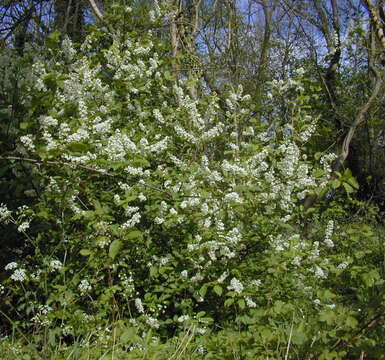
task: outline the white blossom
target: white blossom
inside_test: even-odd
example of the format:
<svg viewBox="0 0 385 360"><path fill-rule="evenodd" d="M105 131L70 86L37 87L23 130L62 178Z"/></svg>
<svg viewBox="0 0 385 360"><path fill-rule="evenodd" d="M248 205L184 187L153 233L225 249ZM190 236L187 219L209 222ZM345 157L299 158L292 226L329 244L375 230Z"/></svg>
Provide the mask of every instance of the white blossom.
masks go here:
<svg viewBox="0 0 385 360"><path fill-rule="evenodd" d="M8 263L5 267L4 269L7 270L12 270L17 268L18 266L17 262L10 262L12 263Z"/></svg>
<svg viewBox="0 0 385 360"><path fill-rule="evenodd" d="M183 315L178 318L178 322L182 323L190 319L190 316L188 315Z"/></svg>
<svg viewBox="0 0 385 360"><path fill-rule="evenodd" d="M87 292L91 290L92 288L88 281L89 280L83 279L80 283L78 287L80 291L81 294L83 295Z"/></svg>
<svg viewBox="0 0 385 360"><path fill-rule="evenodd" d="M333 233L334 224L333 220L330 220L328 223L325 233L325 244L329 247L334 247L334 244L331 238L331 237Z"/></svg>
<svg viewBox="0 0 385 360"><path fill-rule="evenodd" d="M30 225L28 221L25 221L18 226L18 231L20 232L24 232L28 229Z"/></svg>
<svg viewBox="0 0 385 360"><path fill-rule="evenodd" d="M144 313L144 308L142 302L140 298L136 298L135 301L135 305L137 309L138 312L140 313Z"/></svg>
<svg viewBox="0 0 385 360"><path fill-rule="evenodd" d="M146 322L150 327L158 329L160 325L159 326L159 321L156 319L152 317L148 316L146 320Z"/></svg>
<svg viewBox="0 0 385 360"><path fill-rule="evenodd" d="M315 276L318 278L322 279L326 279L327 277L328 276L324 273L323 269L316 265L315 268Z"/></svg>
<svg viewBox="0 0 385 360"><path fill-rule="evenodd" d="M50 263L50 268L54 270L61 270L63 266L63 264L58 260L52 260Z"/></svg>
<svg viewBox="0 0 385 360"><path fill-rule="evenodd" d="M244 288L243 284L236 278L235 277L230 281L230 285L226 288L229 290L234 290L237 294L241 294Z"/></svg>
<svg viewBox="0 0 385 360"><path fill-rule="evenodd" d="M6 222L10 215L11 215L11 211L9 210L8 209L6 205L2 203L0 206L0 221L2 221Z"/></svg>
<svg viewBox="0 0 385 360"><path fill-rule="evenodd" d="M246 305L251 308L255 308L256 307L256 303L253 301L252 300L250 297L246 296L245 297Z"/></svg>
<svg viewBox="0 0 385 360"><path fill-rule="evenodd" d="M26 270L21 268L20 269L16 269L12 275L10 277L11 280L16 281L22 282L27 279Z"/></svg>
<svg viewBox="0 0 385 360"><path fill-rule="evenodd" d="M154 223L160 225L165 222L164 218L156 217L155 216Z"/></svg>

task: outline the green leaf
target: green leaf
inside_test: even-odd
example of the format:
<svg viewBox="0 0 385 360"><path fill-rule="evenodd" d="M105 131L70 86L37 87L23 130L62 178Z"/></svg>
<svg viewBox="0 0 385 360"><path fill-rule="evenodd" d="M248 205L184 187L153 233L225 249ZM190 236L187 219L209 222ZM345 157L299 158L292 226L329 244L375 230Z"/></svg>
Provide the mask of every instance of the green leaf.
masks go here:
<svg viewBox="0 0 385 360"><path fill-rule="evenodd" d="M68 145L68 149L73 152L84 152L88 150L89 150L89 145L82 143L71 143Z"/></svg>
<svg viewBox="0 0 385 360"><path fill-rule="evenodd" d="M125 238L126 240L137 239L143 239L142 234L141 232L137 230L134 230L130 232L126 235L125 234Z"/></svg>
<svg viewBox="0 0 385 360"><path fill-rule="evenodd" d="M333 324L333 323L335 319L335 314L333 312L329 311L324 311L320 313L319 317L320 321L325 322L329 325Z"/></svg>
<svg viewBox="0 0 385 360"><path fill-rule="evenodd" d="M221 296L223 292L223 290L221 286L217 285L215 285L213 289L215 293L219 296Z"/></svg>
<svg viewBox="0 0 385 360"><path fill-rule="evenodd" d="M164 73L164 78L168 81L174 81L175 79L175 78L167 69Z"/></svg>
<svg viewBox="0 0 385 360"><path fill-rule="evenodd" d="M110 258L115 259L116 256L120 250L122 245L122 242L119 240L115 240L110 244L109 251L109 256Z"/></svg>
<svg viewBox="0 0 385 360"><path fill-rule="evenodd" d="M347 181L353 188L357 190L359 189L359 185L355 177L351 176L353 177L348 178Z"/></svg>
<svg viewBox="0 0 385 360"><path fill-rule="evenodd" d="M92 252L88 249L81 249L79 253L83 256L88 256L92 254Z"/></svg>
<svg viewBox="0 0 385 360"><path fill-rule="evenodd" d="M307 337L305 327L303 324L299 324L301 325L296 329L294 330L293 335L293 339L292 337L293 344L297 345L301 345L305 343L307 339Z"/></svg>
<svg viewBox="0 0 385 360"><path fill-rule="evenodd" d="M334 179L331 183L331 187L334 189L336 189L340 187L341 183L338 179Z"/></svg>
<svg viewBox="0 0 385 360"><path fill-rule="evenodd" d="M345 189L347 194L350 194L354 192L355 191L352 186L351 186L347 183L345 182L342 184Z"/></svg>
<svg viewBox="0 0 385 360"><path fill-rule="evenodd" d="M157 267L153 266L151 266L150 269L150 276L153 277L157 277L158 273L158 271Z"/></svg>
<svg viewBox="0 0 385 360"><path fill-rule="evenodd" d="M206 284L205 284L200 288L199 293L202 297L206 297L205 296L207 292L208 285Z"/></svg>
<svg viewBox="0 0 385 360"><path fill-rule="evenodd" d="M224 303L225 308L226 307L230 307L234 302L234 299L232 298L227 299Z"/></svg>
<svg viewBox="0 0 385 360"><path fill-rule="evenodd" d="M25 130L29 127L30 124L27 122L21 122L20 125L20 129Z"/></svg>
<svg viewBox="0 0 385 360"><path fill-rule="evenodd" d="M206 313L205 311L202 311L198 312L198 314L196 316L198 319L203 317Z"/></svg>
<svg viewBox="0 0 385 360"><path fill-rule="evenodd" d="M240 299L238 300L238 304L240 308L241 309L243 309L241 310L245 309L246 303L245 305L245 301L244 299Z"/></svg>
<svg viewBox="0 0 385 360"><path fill-rule="evenodd" d="M124 344L126 344L130 342L138 342L139 338L136 333L137 330L134 328L126 328L128 329L124 330L120 336L120 341Z"/></svg>
<svg viewBox="0 0 385 360"><path fill-rule="evenodd" d="M358 322L354 317L350 316L348 316L345 321L345 325L348 327L352 328L356 328L358 324Z"/></svg>

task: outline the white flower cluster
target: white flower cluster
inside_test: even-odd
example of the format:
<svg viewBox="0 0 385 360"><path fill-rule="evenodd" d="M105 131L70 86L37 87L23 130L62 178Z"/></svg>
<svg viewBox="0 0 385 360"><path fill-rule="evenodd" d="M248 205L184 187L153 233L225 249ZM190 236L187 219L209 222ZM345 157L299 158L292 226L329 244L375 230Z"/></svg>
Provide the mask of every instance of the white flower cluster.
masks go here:
<svg viewBox="0 0 385 360"><path fill-rule="evenodd" d="M254 308L256 307L256 303L248 296L245 296L246 305L250 308Z"/></svg>
<svg viewBox="0 0 385 360"><path fill-rule="evenodd" d="M93 288L91 286L88 281L89 280L83 279L80 283L78 287L79 289L81 294L83 295L85 294Z"/></svg>
<svg viewBox="0 0 385 360"><path fill-rule="evenodd" d="M52 311L52 308L48 305L44 304L46 305L39 305L38 310L42 315L45 315Z"/></svg>
<svg viewBox="0 0 385 360"><path fill-rule="evenodd" d="M326 279L327 277L327 276L322 268L317 265L315 265L315 268L314 273L317 278L322 279Z"/></svg>
<svg viewBox="0 0 385 360"><path fill-rule="evenodd" d="M242 198L240 197L238 193L234 192L232 192L225 195L224 200L228 202L232 202L242 204L243 202Z"/></svg>
<svg viewBox="0 0 385 360"><path fill-rule="evenodd" d="M27 277L26 270L21 268L17 269L14 272L10 277L11 280L18 282L23 282Z"/></svg>
<svg viewBox="0 0 385 360"><path fill-rule="evenodd" d="M4 269L7 270L13 270L17 268L18 266L17 262L10 262L12 263L8 263L5 267Z"/></svg>
<svg viewBox="0 0 385 360"><path fill-rule="evenodd" d="M158 329L160 325L158 320L152 317L148 316L147 315L146 323L152 328Z"/></svg>
<svg viewBox="0 0 385 360"><path fill-rule="evenodd" d="M10 214L11 216L11 211L9 210L8 209L6 205L2 203L0 206L0 221L4 221L2 222L7 223L9 220Z"/></svg>
<svg viewBox="0 0 385 360"><path fill-rule="evenodd" d="M182 316L178 317L178 322L182 323L189 320L190 318L190 316L188 315L180 315Z"/></svg>
<svg viewBox="0 0 385 360"><path fill-rule="evenodd" d="M327 225L327 227L325 233L325 243L329 248L334 247L334 244L331 238L331 237L333 233L334 224L333 220L330 220Z"/></svg>
<svg viewBox="0 0 385 360"><path fill-rule="evenodd" d="M236 278L234 276L230 282L230 285L226 288L229 290L234 290L237 294L241 294L244 288L243 284Z"/></svg>
<svg viewBox="0 0 385 360"><path fill-rule="evenodd" d="M24 145L27 150L31 151L35 151L35 147L34 140L33 136L29 134L30 135L25 135L20 137L20 140L23 145Z"/></svg>
<svg viewBox="0 0 385 360"><path fill-rule="evenodd" d="M52 260L49 265L52 270L61 270L63 266L63 264L58 260Z"/></svg>
<svg viewBox="0 0 385 360"><path fill-rule="evenodd" d="M338 157L336 154L332 153L328 154L326 154L321 157L320 159L320 163L323 165L325 172L330 173L332 169L331 166L332 162Z"/></svg>
<svg viewBox="0 0 385 360"><path fill-rule="evenodd" d="M135 305L137 309L138 312L140 313L144 313L144 308L142 302L140 298L136 298L135 301Z"/></svg>
<svg viewBox="0 0 385 360"><path fill-rule="evenodd" d="M141 216L139 212L137 212L132 215L131 219L130 219L123 224L121 226L122 229L125 229L133 227L140 222Z"/></svg>

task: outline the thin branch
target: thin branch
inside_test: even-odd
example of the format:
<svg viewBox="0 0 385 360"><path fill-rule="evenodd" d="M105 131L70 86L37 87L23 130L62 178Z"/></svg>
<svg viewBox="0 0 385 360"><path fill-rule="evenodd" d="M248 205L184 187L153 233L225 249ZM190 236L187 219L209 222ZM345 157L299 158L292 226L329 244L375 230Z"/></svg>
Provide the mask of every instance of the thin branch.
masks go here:
<svg viewBox="0 0 385 360"><path fill-rule="evenodd" d="M100 20L103 22L104 21L104 17L103 14L97 5L94 0L89 0L89 2L94 12L99 19Z"/></svg>
<svg viewBox="0 0 385 360"><path fill-rule="evenodd" d="M376 78L376 82L374 88L370 97L363 107L361 109L359 113L356 117L353 123L350 127L348 133L345 138L343 143L341 152L340 156L338 160L339 164L338 167L342 166L347 157L349 153L349 147L352 139L357 128L361 123L364 119L367 113L378 95L382 85L382 78L379 71L375 67L371 67L371 69L375 74Z"/></svg>
<svg viewBox="0 0 385 360"><path fill-rule="evenodd" d="M384 315L384 314L385 313L381 312L380 313L374 316L374 317L358 330L356 334L350 338L345 342L340 338L336 342L331 349L333 350L339 347L343 348L344 347L345 347L350 343L361 338L363 334L371 328L377 325L378 323Z"/></svg>
<svg viewBox="0 0 385 360"><path fill-rule="evenodd" d="M68 163L69 162L55 161L45 161L37 159L26 158L22 157L10 156L6 156L4 157L0 157L0 160L15 161L21 161L38 164L46 164L56 166L64 167L79 168L87 171L92 173L96 173L107 177L116 178L124 178L125 181L138 184L143 186L163 193L169 197L172 197L171 193L146 183L124 177L119 175L113 174L101 169L97 169L86 166L85 165Z"/></svg>
<svg viewBox="0 0 385 360"><path fill-rule="evenodd" d="M292 339L294 323L294 311L293 314L293 318L292 320L290 333L288 342L287 349L285 357L285 360L288 360L289 352Z"/></svg>

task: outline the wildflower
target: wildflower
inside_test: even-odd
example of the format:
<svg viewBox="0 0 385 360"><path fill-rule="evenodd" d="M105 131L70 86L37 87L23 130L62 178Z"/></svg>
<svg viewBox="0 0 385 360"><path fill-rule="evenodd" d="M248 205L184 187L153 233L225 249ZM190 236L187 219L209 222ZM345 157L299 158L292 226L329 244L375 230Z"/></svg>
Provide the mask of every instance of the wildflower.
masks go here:
<svg viewBox="0 0 385 360"><path fill-rule="evenodd" d="M58 260L52 260L50 263L50 268L53 270L61 270L63 266L61 262Z"/></svg>
<svg viewBox="0 0 385 360"><path fill-rule="evenodd" d="M318 266L316 266L315 272L315 276L318 278L323 279L327 278L327 277L323 270Z"/></svg>
<svg viewBox="0 0 385 360"><path fill-rule="evenodd" d="M78 287L82 295L83 295L87 292L91 290L92 287L91 286L88 281L84 279L84 280L81 281Z"/></svg>
<svg viewBox="0 0 385 360"><path fill-rule="evenodd" d="M251 308L255 308L256 307L256 303L253 301L252 301L250 297L246 296L245 295L245 299L247 306Z"/></svg>
<svg viewBox="0 0 385 360"><path fill-rule="evenodd" d="M251 281L251 282L250 284L257 287L260 287L262 283L261 280L257 279L259 280L255 280Z"/></svg>
<svg viewBox="0 0 385 360"><path fill-rule="evenodd" d="M140 298L136 298L135 301L135 305L139 313L144 313L144 308L142 302Z"/></svg>
<svg viewBox="0 0 385 360"><path fill-rule="evenodd" d="M10 215L11 213L12 212L8 210L6 205L2 203L0 206L0 221L6 220Z"/></svg>
<svg viewBox="0 0 385 360"><path fill-rule="evenodd" d="M237 294L241 294L243 290L244 286L243 285L239 280L234 277L230 282L230 285L226 288L229 290L234 290Z"/></svg>
<svg viewBox="0 0 385 360"><path fill-rule="evenodd" d="M189 315L183 315L178 318L178 322L182 323L188 320L189 320L190 316L189 318Z"/></svg>
<svg viewBox="0 0 385 360"><path fill-rule="evenodd" d="M203 355L205 352L206 351L204 346L203 345L199 345L197 348L197 352L201 355Z"/></svg>
<svg viewBox="0 0 385 360"><path fill-rule="evenodd" d="M38 308L40 313L44 315L48 314L51 310L52 312L52 308L48 305L39 305L39 307Z"/></svg>
<svg viewBox="0 0 385 360"><path fill-rule="evenodd" d="M16 269L12 275L11 274L10 279L14 281L18 281L23 282L27 278L26 274L26 270L24 269Z"/></svg>
<svg viewBox="0 0 385 360"><path fill-rule="evenodd" d="M7 270L12 270L17 268L18 266L19 265L15 262L10 262L12 263L8 263L5 267L4 269Z"/></svg>
<svg viewBox="0 0 385 360"><path fill-rule="evenodd" d="M33 138L32 135L24 135L26 136L21 136L20 139L21 142L28 150L33 151L35 150L35 146L33 142Z"/></svg>
<svg viewBox="0 0 385 360"><path fill-rule="evenodd" d="M28 229L30 225L29 222L26 221L24 222L23 223L19 225L18 230L20 232L24 232Z"/></svg>
<svg viewBox="0 0 385 360"><path fill-rule="evenodd" d="M198 334L202 335L206 333L207 332L207 328L205 327L201 327L203 328L197 328L196 331Z"/></svg>
<svg viewBox="0 0 385 360"><path fill-rule="evenodd" d="M346 261L342 263L337 266L338 269L343 270L350 264Z"/></svg>
<svg viewBox="0 0 385 360"><path fill-rule="evenodd" d="M296 266L300 266L301 261L301 257L300 256L296 256L292 262L292 264Z"/></svg>
<svg viewBox="0 0 385 360"><path fill-rule="evenodd" d="M140 221L141 216L138 211L137 213L133 214L132 218L128 220L128 221L121 225L121 228L124 229L135 226L135 224L139 223Z"/></svg>
<svg viewBox="0 0 385 360"><path fill-rule="evenodd" d="M114 201L115 205L119 205L120 201L120 196L117 194L115 194L114 197Z"/></svg>
<svg viewBox="0 0 385 360"><path fill-rule="evenodd" d="M162 225L161 224L165 221L164 219L159 217L155 217L154 221L155 223L156 224Z"/></svg>
<svg viewBox="0 0 385 360"><path fill-rule="evenodd" d="M162 257L160 260L160 264L162 265L166 265L168 263L169 259L166 257Z"/></svg>
<svg viewBox="0 0 385 360"><path fill-rule="evenodd" d="M333 233L334 224L333 220L330 220L328 223L325 233L325 242L328 247L334 247L334 244L331 238L331 237Z"/></svg>
<svg viewBox="0 0 385 360"><path fill-rule="evenodd" d="M218 283L221 283L227 278L228 274L229 273L225 272L218 278L217 282L218 280Z"/></svg>
<svg viewBox="0 0 385 360"><path fill-rule="evenodd" d="M146 321L146 322L150 327L158 329L159 328L159 324L158 320L149 316Z"/></svg>

